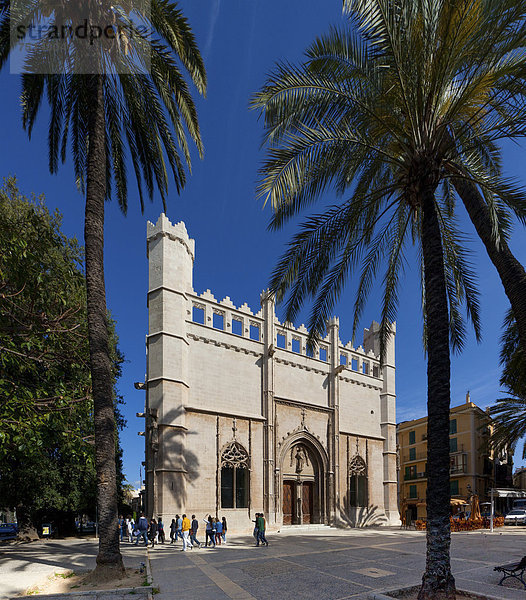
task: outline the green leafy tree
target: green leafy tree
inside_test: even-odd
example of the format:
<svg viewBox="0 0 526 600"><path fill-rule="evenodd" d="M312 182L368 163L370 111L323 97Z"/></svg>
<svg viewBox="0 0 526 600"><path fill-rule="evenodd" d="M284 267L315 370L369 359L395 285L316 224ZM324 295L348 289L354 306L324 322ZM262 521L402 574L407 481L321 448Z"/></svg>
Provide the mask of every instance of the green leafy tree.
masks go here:
<svg viewBox="0 0 526 600"><path fill-rule="evenodd" d="M60 232L61 218L59 213L49 214L42 198L29 200L19 193L16 179L6 179L0 194L0 398L0 497L7 506L16 508L21 537L28 540L37 537L34 520L39 515L68 514L71 520L75 513L95 511L94 429L86 313L85 282L82 270L82 250L74 239L69 239ZM114 385L120 374L123 357L117 346L114 324L110 320L110 343ZM113 397L117 420L122 427L124 423L118 408L119 399L113 385Z"/></svg>
<svg viewBox="0 0 526 600"><path fill-rule="evenodd" d="M384 264L381 333L382 356L397 309L400 279L403 273L406 247L414 243L420 260L428 384L427 399L429 425L427 471L427 557L419 598L454 598L455 584L450 565L449 424L450 394L450 345L460 351L465 339L462 304L473 324L477 338L480 334L477 293L455 217L456 200L455 185L463 179L482 192L492 219L493 233L505 239L509 229L508 207L524 218L524 195L502 176L497 139L522 127L525 110L512 99L524 68L521 49L524 39L524 3L500 1L352 0L345 2L351 26L335 30L313 42L302 65L280 64L254 99L253 106L263 111L268 151L261 172L259 191L273 206L272 229L279 229L323 195L331 186L342 198L341 202L306 220L275 269L270 285L279 300L286 298L286 320L294 320L305 301L314 300L309 322L311 342L322 332L349 276L359 269L354 314L355 331L371 287Z"/></svg>
<svg viewBox="0 0 526 600"><path fill-rule="evenodd" d="M18 39L9 33L46 19L50 25L74 32L80 21L100 25L113 33L84 40L72 36L56 44L47 37L37 41L28 53L22 80L23 127L31 134L44 98L48 100L51 115L48 138L50 171L55 174L61 160L65 161L70 142L77 184L85 194L85 239L88 329L94 404L96 463L100 535L95 578L124 574L118 532L118 497L115 466L115 426L103 263L104 235L104 202L112 196L112 182L121 209L126 213L128 196L127 179L128 162L133 166L142 207L144 183L150 197L158 190L165 204L170 168L178 191L183 188L186 180L185 163L190 166L189 136L202 155L202 147L195 105L181 68L187 73L200 95L206 91L205 68L192 32L183 14L171 0L128 0L79 3L47 0L21 0L15 4L0 0L0 68L5 64Z"/></svg>
<svg viewBox="0 0 526 600"><path fill-rule="evenodd" d="M87 332L85 322L85 284L81 267L82 253L75 239L67 239L60 231L61 218L59 213L50 216L41 199L30 201L19 193L15 179L7 179L0 191L0 395L0 495L3 503L16 507L21 536L31 539L37 537L32 522L37 511L47 509L68 511L84 507L83 498L89 496L94 484L94 449L87 443L93 436L91 389Z"/></svg>

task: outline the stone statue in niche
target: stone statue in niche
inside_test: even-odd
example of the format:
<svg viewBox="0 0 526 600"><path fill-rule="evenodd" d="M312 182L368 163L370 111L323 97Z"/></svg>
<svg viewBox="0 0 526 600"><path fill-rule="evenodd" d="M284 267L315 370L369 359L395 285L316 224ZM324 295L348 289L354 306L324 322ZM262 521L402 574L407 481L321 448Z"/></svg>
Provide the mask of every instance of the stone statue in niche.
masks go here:
<svg viewBox="0 0 526 600"><path fill-rule="evenodd" d="M309 465L308 454L306 450L303 446L299 445L292 449L291 456L291 467L295 459L296 465L295 471L299 474L303 471L305 466Z"/></svg>

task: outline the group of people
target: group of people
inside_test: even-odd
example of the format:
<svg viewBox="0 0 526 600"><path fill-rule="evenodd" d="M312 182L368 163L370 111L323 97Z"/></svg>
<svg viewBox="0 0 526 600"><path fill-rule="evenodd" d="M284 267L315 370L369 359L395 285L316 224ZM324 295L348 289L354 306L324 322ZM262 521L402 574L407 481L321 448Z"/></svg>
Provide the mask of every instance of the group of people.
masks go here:
<svg viewBox="0 0 526 600"><path fill-rule="evenodd" d="M192 515L191 523L184 513L181 518L178 514L172 521L170 527L170 543L175 543L180 536L183 542L183 551L191 549L195 546L200 548L202 544L197 538L197 534L199 527L199 523L195 515ZM203 519L206 525L206 532L205 547L212 546L221 545L221 543L226 544L227 522L225 516L220 520L209 515Z"/></svg>
<svg viewBox="0 0 526 600"><path fill-rule="evenodd" d="M119 520L119 528L121 542L126 535L131 544L135 539L135 546L143 539L145 546L150 543L152 548L157 543L165 544L165 533L162 518L148 520L142 512L137 522L131 517L125 519L120 515ZM182 551L186 551L195 547L199 548L203 545L197 538L199 523L195 515L191 515L191 521L184 513L181 517L176 514L170 525L170 543L175 544L180 537L182 541ZM208 515L203 520L205 524L205 547L214 547L227 543L226 536L228 528L226 519L223 515L222 519ZM263 513L256 513L253 521L255 525L253 534L256 542L256 546L263 545L269 546L265 536L266 522Z"/></svg>

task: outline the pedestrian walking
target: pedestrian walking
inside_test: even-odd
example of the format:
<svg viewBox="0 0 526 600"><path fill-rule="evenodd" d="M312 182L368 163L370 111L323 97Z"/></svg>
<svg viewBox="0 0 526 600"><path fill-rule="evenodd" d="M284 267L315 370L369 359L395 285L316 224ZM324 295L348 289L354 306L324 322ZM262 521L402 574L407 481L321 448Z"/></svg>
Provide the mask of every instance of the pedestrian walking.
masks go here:
<svg viewBox="0 0 526 600"><path fill-rule="evenodd" d="M180 537L182 541L183 537L182 532L182 524L183 518L178 515L176 515L176 525L177 523L176 532L176 540L177 542L177 538Z"/></svg>
<svg viewBox="0 0 526 600"><path fill-rule="evenodd" d="M164 525L161 517L159 517L157 525L158 537L160 543L164 544L165 542L165 538Z"/></svg>
<svg viewBox="0 0 526 600"><path fill-rule="evenodd" d="M118 521L119 529L120 541L122 542L124 538L125 532L125 526L126 524L124 519L122 515L120 515Z"/></svg>
<svg viewBox="0 0 526 600"><path fill-rule="evenodd" d="M148 537L151 543L151 547L153 548L155 544L157 533L157 524L155 518L152 518L150 524L148 531Z"/></svg>
<svg viewBox="0 0 526 600"><path fill-rule="evenodd" d="M193 546L197 545L197 547L201 548L201 543L198 541L196 537L199 525L195 515L192 515L191 527L190 534L190 542L191 542Z"/></svg>
<svg viewBox="0 0 526 600"><path fill-rule="evenodd" d="M255 524L253 532L253 536L255 541L255 545L258 546L259 544L259 536L258 521L259 513L255 513L255 519L251 521Z"/></svg>
<svg viewBox="0 0 526 600"><path fill-rule="evenodd" d="M128 537L129 542L132 543L133 539L134 521L132 517L128 517L126 520L126 529Z"/></svg>
<svg viewBox="0 0 526 600"><path fill-rule="evenodd" d="M147 535L148 529L148 522L146 518L143 513L141 513L137 526L138 535L135 544L137 546L142 536L146 547L148 544L148 539Z"/></svg>
<svg viewBox="0 0 526 600"><path fill-rule="evenodd" d="M217 545L221 545L222 527L222 523L216 516L215 521L215 540Z"/></svg>
<svg viewBox="0 0 526 600"><path fill-rule="evenodd" d="M182 551L186 551L188 549L192 549L192 545L189 538L189 534L191 526L190 520L187 518L186 514L183 514L182 519L182 527L183 547Z"/></svg>
<svg viewBox="0 0 526 600"><path fill-rule="evenodd" d="M226 518L223 515L222 520L222 539L224 544L226 544L226 540L227 524Z"/></svg>
<svg viewBox="0 0 526 600"><path fill-rule="evenodd" d="M206 524L206 535L205 546L208 547L209 541L215 548L214 530L213 525L213 521L212 517L209 515L203 520Z"/></svg>
<svg viewBox="0 0 526 600"><path fill-rule="evenodd" d="M269 546L268 542L265 537L266 523L263 513L259 513L259 516L257 520L258 532L258 538L262 545Z"/></svg>
<svg viewBox="0 0 526 600"><path fill-rule="evenodd" d="M176 531L177 525L175 519L172 519L170 526L170 544L175 543L176 539Z"/></svg>

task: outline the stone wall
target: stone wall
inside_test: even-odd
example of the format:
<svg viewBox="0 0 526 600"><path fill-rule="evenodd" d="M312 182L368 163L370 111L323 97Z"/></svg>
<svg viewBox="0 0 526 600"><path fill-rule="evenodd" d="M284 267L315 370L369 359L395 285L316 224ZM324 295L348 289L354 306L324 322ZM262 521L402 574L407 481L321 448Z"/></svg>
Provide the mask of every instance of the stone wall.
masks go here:
<svg viewBox="0 0 526 600"><path fill-rule="evenodd" d="M246 305L236 307L228 297L218 302L209 290L197 295L191 285L196 243L189 238L183 223L172 225L163 214L155 225L148 223L148 243L150 278L148 299L149 313L149 333L147 340L146 456L147 508L149 514L160 515L167 523L177 513L226 516L232 531L249 532L255 512L265 512L269 528L279 528L283 522L285 477L296 488L293 511L299 519L313 511L322 522L344 525L397 522L394 392L394 325L385 365L380 366L377 323L364 331L364 345L357 348L339 341L339 319L331 320L327 335L313 352L307 352L307 328L281 323L276 316L273 297L263 292L260 311L254 312ZM249 457L250 484L247 505L236 509L221 508L221 452L233 440ZM357 453L367 465L368 506L357 510L349 508L349 462ZM283 472L283 460L292 460L294 448L298 447L316 463L316 473L298 468L295 475ZM314 511L308 507L308 494L314 494Z"/></svg>

